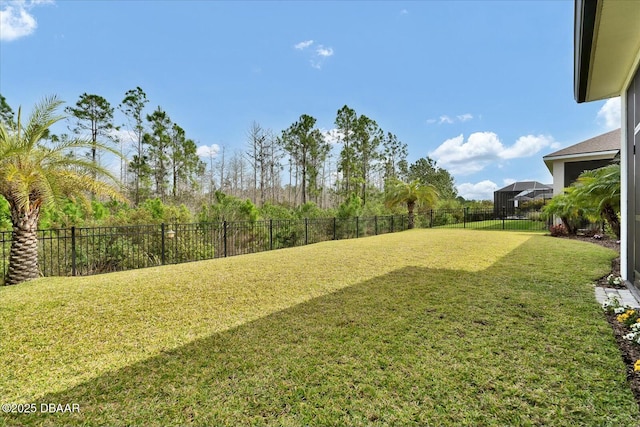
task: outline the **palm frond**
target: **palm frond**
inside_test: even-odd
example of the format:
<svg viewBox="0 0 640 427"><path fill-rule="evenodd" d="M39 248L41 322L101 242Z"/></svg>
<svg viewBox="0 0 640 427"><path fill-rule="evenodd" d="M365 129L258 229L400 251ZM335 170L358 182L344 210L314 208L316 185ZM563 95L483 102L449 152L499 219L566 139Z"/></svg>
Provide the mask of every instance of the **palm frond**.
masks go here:
<svg viewBox="0 0 640 427"><path fill-rule="evenodd" d="M26 127L20 127L20 113L18 119L19 125L15 131L1 127L0 132L0 193L9 201L11 206L21 212L26 212L37 206L55 204L61 197L77 196L82 199L90 195L103 195L123 201L125 200L118 190L117 180L110 171L86 159L67 155L70 150L92 147L119 155L116 151L100 143L93 144L86 140L75 139L49 144L40 143L47 129L63 117L56 115L56 110L62 103L56 96L46 98L36 106Z"/></svg>
<svg viewBox="0 0 640 427"><path fill-rule="evenodd" d="M31 114L28 122L24 128L24 133L21 143L27 144L30 148L34 146L43 138L45 133L52 125L61 120L64 119L64 116L56 114L56 110L64 103L56 95L47 97L42 102L38 103ZM20 127L20 123L18 121L18 127Z"/></svg>

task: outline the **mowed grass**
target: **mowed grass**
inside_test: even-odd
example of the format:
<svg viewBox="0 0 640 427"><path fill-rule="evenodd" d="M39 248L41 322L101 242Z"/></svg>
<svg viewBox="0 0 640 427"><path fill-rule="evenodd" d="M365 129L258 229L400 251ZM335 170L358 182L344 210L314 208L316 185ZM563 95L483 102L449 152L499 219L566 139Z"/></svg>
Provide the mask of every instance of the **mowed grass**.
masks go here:
<svg viewBox="0 0 640 427"><path fill-rule="evenodd" d="M356 240L330 242L252 255L83 278L42 279L19 286L0 288L0 392L3 402L80 404L81 413L8 415L2 421L10 425L470 425L638 425L638 408L625 379L625 369L610 328L593 296L592 280L609 272L613 251L586 243L551 238L534 233L488 233L469 230L430 230L410 231Z"/></svg>
<svg viewBox="0 0 640 427"><path fill-rule="evenodd" d="M436 228L462 228L480 230L499 230L522 231L529 231L548 232L548 226L545 222L529 220L511 220L507 219L503 221L501 220L473 221L464 223L451 224L435 227Z"/></svg>

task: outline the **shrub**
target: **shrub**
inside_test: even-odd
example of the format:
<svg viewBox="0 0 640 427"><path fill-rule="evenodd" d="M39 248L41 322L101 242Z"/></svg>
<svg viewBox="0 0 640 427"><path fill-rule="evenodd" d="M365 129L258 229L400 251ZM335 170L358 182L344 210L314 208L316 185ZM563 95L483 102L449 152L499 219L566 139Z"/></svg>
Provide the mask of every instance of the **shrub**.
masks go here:
<svg viewBox="0 0 640 427"><path fill-rule="evenodd" d="M531 212L527 212L527 219L531 220L532 221L544 221L544 220L541 213L538 211L529 211Z"/></svg>
<svg viewBox="0 0 640 427"><path fill-rule="evenodd" d="M566 236L569 234L566 228L563 224L560 224L556 225L551 225L549 228L550 235L556 237L562 236Z"/></svg>
<svg viewBox="0 0 640 427"><path fill-rule="evenodd" d="M340 204L337 210L336 216L339 218L348 218L360 216L362 215L362 200L356 194L352 193L347 200Z"/></svg>

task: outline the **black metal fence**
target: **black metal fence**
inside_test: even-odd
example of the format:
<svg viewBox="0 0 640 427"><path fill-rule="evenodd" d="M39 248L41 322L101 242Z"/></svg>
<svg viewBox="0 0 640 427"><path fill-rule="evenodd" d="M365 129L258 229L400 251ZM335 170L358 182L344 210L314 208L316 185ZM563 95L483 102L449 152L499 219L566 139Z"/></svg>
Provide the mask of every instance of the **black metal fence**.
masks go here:
<svg viewBox="0 0 640 427"><path fill-rule="evenodd" d="M514 208L508 209L503 208L502 210L496 213L493 209L466 209L453 209L431 210L417 217L416 222L416 227L433 228L437 227L442 228L468 228L473 229L496 230L544 231L548 229L551 220L545 220L541 212L537 211Z"/></svg>
<svg viewBox="0 0 640 427"><path fill-rule="evenodd" d="M343 219L337 218L327 218L292 220L241 221L231 222L92 227L76 227L38 231L39 249L39 264L42 276L82 276L168 264L172 264L238 255L316 243L324 241L357 238L406 230L408 223L406 215L359 217ZM496 217L492 210L457 210L432 210L416 215L415 226L424 228L435 227L526 230L547 230L547 224L539 220L539 213L522 213L515 215ZM7 273L12 231L0 232L0 285Z"/></svg>

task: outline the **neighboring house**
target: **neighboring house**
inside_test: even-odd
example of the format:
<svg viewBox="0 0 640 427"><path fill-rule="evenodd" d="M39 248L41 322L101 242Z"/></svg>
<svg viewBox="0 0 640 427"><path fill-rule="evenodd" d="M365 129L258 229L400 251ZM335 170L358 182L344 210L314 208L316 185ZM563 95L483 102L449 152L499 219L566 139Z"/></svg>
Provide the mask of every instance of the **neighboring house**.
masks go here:
<svg viewBox="0 0 640 427"><path fill-rule="evenodd" d="M547 155L542 158L553 177L553 195L562 194L564 188L570 186L578 177L583 171L596 169L610 164L620 153L621 129L612 131L573 145Z"/></svg>
<svg viewBox="0 0 640 427"><path fill-rule="evenodd" d="M515 208L521 207L522 203L529 201L542 199L544 200L552 198L553 194L553 190L551 186L540 183L536 181L523 181L510 184L498 190L494 191L494 212L497 217L503 214L512 215L515 213Z"/></svg>
<svg viewBox="0 0 640 427"><path fill-rule="evenodd" d="M578 103L605 99L620 96L622 109L620 148L621 170L621 211L622 215L621 252L621 273L624 278L640 288L640 153L637 149L640 143L640 1L586 0L575 0L574 57L574 90L575 98Z"/></svg>

